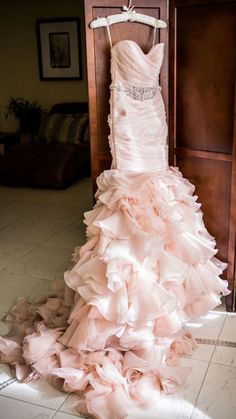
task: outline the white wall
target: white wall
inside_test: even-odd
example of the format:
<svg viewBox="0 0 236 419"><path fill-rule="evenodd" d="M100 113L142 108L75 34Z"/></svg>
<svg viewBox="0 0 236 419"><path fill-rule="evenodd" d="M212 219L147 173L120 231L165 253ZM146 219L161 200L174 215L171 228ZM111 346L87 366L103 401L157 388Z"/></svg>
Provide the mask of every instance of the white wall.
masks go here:
<svg viewBox="0 0 236 419"><path fill-rule="evenodd" d="M13 117L5 119L5 109L10 96L17 97L23 97L30 100L38 100L44 109L49 109L54 103L66 101L87 101L87 84L84 25L83 10L83 0L5 0L0 2L0 131L15 131L19 126ZM61 17L80 17L82 54L83 74L83 79L76 81L40 81L39 76L36 31L36 19L51 18L59 18Z"/></svg>

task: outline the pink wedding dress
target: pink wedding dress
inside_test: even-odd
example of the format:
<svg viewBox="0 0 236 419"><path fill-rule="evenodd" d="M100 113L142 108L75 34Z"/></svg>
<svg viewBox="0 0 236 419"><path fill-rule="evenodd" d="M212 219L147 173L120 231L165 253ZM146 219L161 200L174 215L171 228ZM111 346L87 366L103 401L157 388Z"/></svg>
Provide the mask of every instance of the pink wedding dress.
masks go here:
<svg viewBox="0 0 236 419"><path fill-rule="evenodd" d="M109 123L111 131L109 141L113 161L111 170L104 171L97 179L97 202L93 210L84 214L87 227L87 242L79 249L75 248L73 268L65 273L65 282L54 281L52 293L39 302L31 304L24 298L19 298L6 317L10 327L10 333L0 338L0 360L11 365L18 380L25 382L44 376L55 386L63 391L77 393L81 398L77 411L103 419L119 419L128 417L129 409L136 407L145 408L157 405L159 394L176 392L185 383L191 369L180 366L181 355L191 354L197 343L184 326L186 321L205 314L221 303L220 296L229 294L228 283L218 277L227 266L216 258L215 240L206 230L199 205L193 195L194 187L188 180L184 179L177 167L168 167L167 148L167 126L163 101L159 84L159 74L163 59L163 43L155 44L146 55L134 41L124 40L111 47L111 74L112 78Z"/></svg>

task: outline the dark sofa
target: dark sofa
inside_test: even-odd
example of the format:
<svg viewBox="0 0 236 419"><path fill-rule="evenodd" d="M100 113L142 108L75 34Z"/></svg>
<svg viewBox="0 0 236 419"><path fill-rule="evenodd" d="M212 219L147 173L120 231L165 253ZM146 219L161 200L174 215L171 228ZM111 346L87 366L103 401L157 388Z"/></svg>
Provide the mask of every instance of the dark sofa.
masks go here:
<svg viewBox="0 0 236 419"><path fill-rule="evenodd" d="M51 109L49 114L41 122L42 126L37 137L32 142L18 144L7 151L5 155L0 156L0 183L4 184L58 188L64 189L81 177L90 175L90 150L89 137L88 114L88 103L62 103L54 105ZM54 122L54 131L50 128ZM48 134L48 138L44 138L44 134ZM78 121L81 122L78 126Z"/></svg>

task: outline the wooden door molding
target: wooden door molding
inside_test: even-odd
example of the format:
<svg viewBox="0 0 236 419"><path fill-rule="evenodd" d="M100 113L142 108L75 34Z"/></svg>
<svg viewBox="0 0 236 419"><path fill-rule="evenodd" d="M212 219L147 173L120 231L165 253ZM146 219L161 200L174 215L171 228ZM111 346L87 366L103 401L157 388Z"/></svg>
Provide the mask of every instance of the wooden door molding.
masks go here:
<svg viewBox="0 0 236 419"><path fill-rule="evenodd" d="M228 298L228 306L230 311L236 312L236 275L235 277L236 269L236 83L235 85L235 92L234 115L234 124L233 139L232 162L231 187L231 192L230 215L229 235L228 248L228 278L231 283L231 287L232 291L231 298Z"/></svg>

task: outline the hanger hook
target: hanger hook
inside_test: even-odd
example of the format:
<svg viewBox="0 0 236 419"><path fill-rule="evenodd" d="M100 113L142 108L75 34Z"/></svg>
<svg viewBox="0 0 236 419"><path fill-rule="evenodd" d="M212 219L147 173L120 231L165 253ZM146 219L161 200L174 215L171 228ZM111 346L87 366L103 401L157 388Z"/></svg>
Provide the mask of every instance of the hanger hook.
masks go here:
<svg viewBox="0 0 236 419"><path fill-rule="evenodd" d="M132 12L134 8L134 6L132 4L132 0L129 0L128 2L128 6L123 5L125 6L123 6L123 10L125 10L127 12Z"/></svg>

